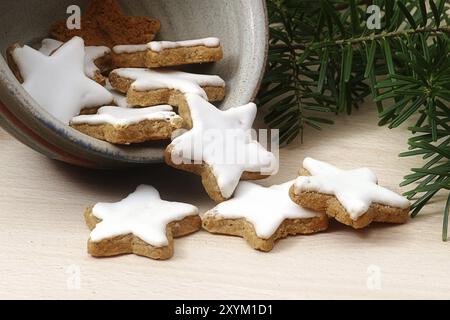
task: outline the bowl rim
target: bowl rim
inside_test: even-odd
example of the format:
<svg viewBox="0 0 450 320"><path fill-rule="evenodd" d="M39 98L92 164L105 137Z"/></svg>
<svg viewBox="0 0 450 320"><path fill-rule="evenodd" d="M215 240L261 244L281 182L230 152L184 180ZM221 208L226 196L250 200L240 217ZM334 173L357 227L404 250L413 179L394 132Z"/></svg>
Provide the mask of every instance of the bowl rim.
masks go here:
<svg viewBox="0 0 450 320"><path fill-rule="evenodd" d="M140 165L144 164L159 163L163 161L163 148L159 146L135 148L131 148L124 146L118 146L85 135L69 126L65 125L41 108L23 88L10 69L4 57L0 54L0 126L17 139L34 150L50 158L80 166L96 168L108 168ZM251 88L245 100L252 101L256 98L266 69L269 41L268 11L265 0L259 0L250 7L252 15L262 14L261 24L256 27L259 37L264 40L263 50L256 50L258 46L252 46L252 55L257 55L261 62L258 72L254 74L252 81L248 84Z"/></svg>

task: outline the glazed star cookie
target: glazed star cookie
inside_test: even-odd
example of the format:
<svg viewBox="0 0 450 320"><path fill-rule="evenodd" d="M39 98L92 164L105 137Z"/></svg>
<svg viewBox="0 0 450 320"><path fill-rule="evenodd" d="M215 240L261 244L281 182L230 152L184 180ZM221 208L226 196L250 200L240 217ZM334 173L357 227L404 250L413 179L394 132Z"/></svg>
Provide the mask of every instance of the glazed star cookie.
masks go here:
<svg viewBox="0 0 450 320"><path fill-rule="evenodd" d="M148 141L170 139L174 130L182 128L183 121L181 117L177 115L169 105L157 106L137 109L129 108L122 108L114 106L106 106L99 109L96 115L81 115L73 118L70 123L70 126L92 137L115 144L125 144L140 143Z"/></svg>
<svg viewBox="0 0 450 320"><path fill-rule="evenodd" d="M155 35L160 29L160 21L144 17L130 16L126 16L116 0L91 0L90 4L81 20L81 29L76 29L68 30L66 20L58 22L51 26L50 31L52 38L64 42L69 41L73 36L78 36L84 39L87 46L106 46L110 48L116 45L123 44L136 44L147 43L154 39Z"/></svg>
<svg viewBox="0 0 450 320"><path fill-rule="evenodd" d="M153 41L148 44L149 48L146 61L146 66L151 68L182 65L189 64L195 64L213 62L219 61L223 58L223 54L219 39L214 37L182 41Z"/></svg>
<svg viewBox="0 0 450 320"><path fill-rule="evenodd" d="M110 53L111 51L108 47L102 46L85 46L85 52L84 69L86 76L95 81L103 85L107 84L106 83L106 78L101 74L110 70L112 61ZM41 43L41 48L38 50L42 53L49 56L64 44L58 40L50 39L43 39Z"/></svg>
<svg viewBox="0 0 450 320"><path fill-rule="evenodd" d="M120 68L112 71L109 76L109 80L113 88L119 92L127 94L127 100L128 104L136 106L148 106L164 104L168 104L178 108L178 113L186 122L187 127L191 127L190 117L185 114L189 112L186 103L185 94L190 93L200 96L210 101L222 101L225 95L225 83L219 76L211 75L196 74L172 70L155 70L140 68Z"/></svg>
<svg viewBox="0 0 450 320"><path fill-rule="evenodd" d="M25 89L36 101L43 108L56 118L66 124L83 109L97 107L111 104L113 97L104 87L87 77L84 72L85 53L83 40L79 37L75 37L63 45L50 56L46 56L34 49L28 46L20 47L17 44L10 52L10 66Z"/></svg>
<svg viewBox="0 0 450 320"><path fill-rule="evenodd" d="M203 215L203 228L210 232L215 233L243 237L255 249L263 251L270 251L277 240L291 235L316 233L327 229L328 225L328 217L324 214L303 208L293 203L289 197L289 189L293 182L290 182L266 188L251 182L240 182L234 194L233 198L219 204L214 208Z"/></svg>
<svg viewBox="0 0 450 320"><path fill-rule="evenodd" d="M300 174L290 190L290 196L294 202L306 208L325 213L342 223L357 229L367 227L371 222L404 223L408 220L410 203L407 199L383 187L379 186L376 175L368 168L362 168L350 170L342 170L327 163L305 157Z"/></svg>
<svg viewBox="0 0 450 320"><path fill-rule="evenodd" d="M188 92L186 99L189 110L188 115L193 125L191 130L175 138L165 151L165 162L172 167L191 172L201 176L203 185L207 193L214 201L221 202L231 197L241 178L245 180L263 179L277 171L278 160L251 136L251 128L256 115L256 105L252 103L242 106L221 111L200 96Z"/></svg>
<svg viewBox="0 0 450 320"><path fill-rule="evenodd" d="M219 61L223 58L223 54L219 39L214 37L182 41L153 41L145 45L121 45L113 47L113 59L115 67L142 67L153 68L182 65L207 63Z"/></svg>
<svg viewBox="0 0 450 320"><path fill-rule="evenodd" d="M154 259L169 259L173 254L173 239L198 231L201 227L201 221L196 207L189 204L162 200L157 190L151 186L142 185L126 198L116 203L99 203L92 207L86 209L84 216L88 227L92 230L88 242L88 253L95 257L104 257L132 253Z"/></svg>

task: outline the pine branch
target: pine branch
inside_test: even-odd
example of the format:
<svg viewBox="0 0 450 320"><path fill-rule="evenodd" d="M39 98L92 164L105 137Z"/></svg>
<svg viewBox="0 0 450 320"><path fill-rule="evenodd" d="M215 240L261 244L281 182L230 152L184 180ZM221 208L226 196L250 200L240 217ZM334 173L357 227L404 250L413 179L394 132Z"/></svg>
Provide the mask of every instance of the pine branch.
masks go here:
<svg viewBox="0 0 450 320"><path fill-rule="evenodd" d="M378 106L380 125L387 125L390 129L398 127L411 118L416 118L416 124L410 128L412 136L409 140L410 150L400 156L412 156L423 155L424 167L412 169L413 173L405 177L404 185L416 184L415 188L405 194L412 199L417 198L413 206L412 216L416 215L431 198L441 190L450 190L450 159L449 155L450 125L450 19L447 13L450 9L450 4L444 0L373 0L268 0L271 36L268 68L258 102L267 113L265 119L270 127L280 129L281 144L288 144L298 136L303 140L303 132L307 126L320 129L322 124L332 124L331 115L343 112L350 114L370 94ZM369 30L366 25L366 7L372 4L378 5L383 13L381 30ZM450 194L444 213L443 237L446 238L450 201Z"/></svg>
<svg viewBox="0 0 450 320"><path fill-rule="evenodd" d="M321 48L328 46L343 46L351 44L352 45L360 44L366 42L388 38L397 38L426 33L431 34L439 35L446 34L450 34L450 26L446 26L444 27L426 27L414 29L402 30L403 31L384 32L377 34L373 34L366 36L355 38L344 39L340 40L317 43L312 43L310 44L314 49ZM270 50L283 49L287 48L287 46L283 44L270 44ZM292 46L293 49L298 50L305 50L306 46L301 44L297 44Z"/></svg>

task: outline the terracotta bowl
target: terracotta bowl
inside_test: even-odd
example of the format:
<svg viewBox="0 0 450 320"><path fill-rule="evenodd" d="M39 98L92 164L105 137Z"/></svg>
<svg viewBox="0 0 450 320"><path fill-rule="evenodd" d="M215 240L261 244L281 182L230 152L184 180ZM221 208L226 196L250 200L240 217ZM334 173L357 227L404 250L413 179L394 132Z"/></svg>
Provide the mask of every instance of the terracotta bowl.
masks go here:
<svg viewBox="0 0 450 320"><path fill-rule="evenodd" d="M122 167L161 162L163 158L164 143L120 147L88 137L65 125L40 108L38 104L25 92L8 67L5 58L6 47L16 42L31 45L35 44L48 35L48 28L55 21L66 18L66 8L72 4L78 4L82 9L86 7L88 1L64 0L1 0L0 5L0 100L0 125L8 132L22 142L37 151L51 158L77 165L96 168ZM131 15L145 15L159 19L162 27L157 39L178 40L215 36L220 38L224 49L224 60L218 63L195 68L195 72L202 72L219 75L227 82L227 98L218 106L225 109L247 103L255 97L265 68L268 38L267 14L264 0L135 0L131 1L120 1L125 11Z"/></svg>

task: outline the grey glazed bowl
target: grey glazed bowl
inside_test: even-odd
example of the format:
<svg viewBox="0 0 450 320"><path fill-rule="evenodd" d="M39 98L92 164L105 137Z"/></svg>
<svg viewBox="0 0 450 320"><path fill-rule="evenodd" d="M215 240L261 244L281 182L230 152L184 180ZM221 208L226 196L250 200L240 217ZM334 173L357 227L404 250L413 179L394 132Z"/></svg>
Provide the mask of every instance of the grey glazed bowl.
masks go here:
<svg viewBox="0 0 450 320"><path fill-rule="evenodd" d="M51 158L82 166L102 168L153 163L162 161L164 144L152 144L120 147L88 137L63 124L41 109L31 97L27 94L8 68L5 57L6 48L13 43L35 44L48 35L48 28L55 21L66 18L66 8L72 4L79 4L83 10L87 4L88 0L1 0L0 5L0 49L2 53L0 57L0 125L17 139L39 152ZM202 72L220 75L227 82L227 97L219 106L225 109L247 103L255 97L264 71L267 52L268 35L267 14L264 0L135 0L120 2L126 12L131 15L142 15L160 19L162 28L156 39L174 40L191 39L210 36L220 37L224 51L224 60L218 63L193 69L197 72Z"/></svg>

